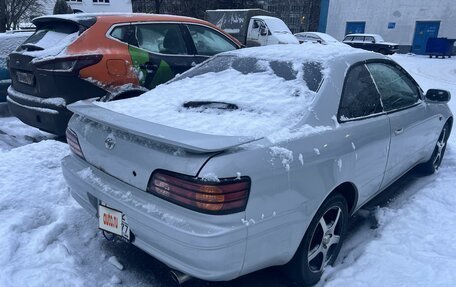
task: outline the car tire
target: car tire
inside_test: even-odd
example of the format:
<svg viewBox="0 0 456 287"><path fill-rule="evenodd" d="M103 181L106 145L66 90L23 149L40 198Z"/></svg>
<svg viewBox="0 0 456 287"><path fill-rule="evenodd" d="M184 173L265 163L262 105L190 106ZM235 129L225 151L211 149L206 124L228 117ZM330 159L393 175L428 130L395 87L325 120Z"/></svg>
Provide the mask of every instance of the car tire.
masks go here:
<svg viewBox="0 0 456 287"><path fill-rule="evenodd" d="M430 175L436 172L439 168L442 162L444 154L446 149L447 141L449 137L451 129L449 123L447 122L442 129L438 139L431 157L428 161L424 163L419 166L420 170L425 174Z"/></svg>
<svg viewBox="0 0 456 287"><path fill-rule="evenodd" d="M333 264L337 257L345 237L348 223L348 209L346 200L340 193L336 193L326 199L316 213L309 226L297 251L292 259L286 266L286 270L291 280L297 283L301 286L309 286L317 283L320 279L326 266Z"/></svg>

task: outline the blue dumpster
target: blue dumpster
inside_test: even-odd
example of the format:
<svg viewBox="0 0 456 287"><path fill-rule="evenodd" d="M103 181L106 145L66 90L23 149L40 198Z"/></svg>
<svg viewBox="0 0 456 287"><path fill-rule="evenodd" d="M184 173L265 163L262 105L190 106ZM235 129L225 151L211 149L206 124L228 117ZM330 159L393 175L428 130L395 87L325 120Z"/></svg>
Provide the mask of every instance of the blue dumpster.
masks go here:
<svg viewBox="0 0 456 287"><path fill-rule="evenodd" d="M456 39L440 38L429 38L427 42L426 49L425 53L429 55L430 58L434 57L433 56L445 58L447 55L450 59L453 52L453 47L456 40Z"/></svg>

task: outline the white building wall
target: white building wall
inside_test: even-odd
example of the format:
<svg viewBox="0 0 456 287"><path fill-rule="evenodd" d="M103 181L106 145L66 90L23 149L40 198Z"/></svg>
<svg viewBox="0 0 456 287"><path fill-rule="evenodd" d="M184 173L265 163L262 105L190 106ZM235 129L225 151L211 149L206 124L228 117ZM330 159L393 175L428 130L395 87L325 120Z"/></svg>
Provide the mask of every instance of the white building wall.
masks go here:
<svg viewBox="0 0 456 287"><path fill-rule="evenodd" d="M112 0L108 3L94 3L93 0L82 0L82 2L70 1L66 2L74 9L78 9L88 13L105 12L128 12L128 13L132 12L132 5L131 0Z"/></svg>
<svg viewBox="0 0 456 287"><path fill-rule="evenodd" d="M374 33L382 35L385 40L398 43L401 45L410 46L413 41L416 21L440 21L439 33L438 37L456 38L456 0L330 0L328 15L326 32L337 39L341 40L345 37L346 22L359 21L366 22L365 33ZM395 22L395 29L388 29L388 22Z"/></svg>

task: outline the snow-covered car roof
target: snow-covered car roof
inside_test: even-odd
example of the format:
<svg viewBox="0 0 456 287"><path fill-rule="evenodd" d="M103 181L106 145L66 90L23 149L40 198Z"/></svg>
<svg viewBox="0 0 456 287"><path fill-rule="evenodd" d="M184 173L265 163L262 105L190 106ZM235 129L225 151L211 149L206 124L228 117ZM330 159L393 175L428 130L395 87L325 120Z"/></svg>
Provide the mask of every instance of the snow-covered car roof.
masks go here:
<svg viewBox="0 0 456 287"><path fill-rule="evenodd" d="M310 43L306 45L275 45L243 49L222 53L179 76L167 84L160 85L153 90L135 98L104 103L99 102L95 104L116 112L144 120L172 127L206 134L240 136L266 137L273 142L281 141L315 130L306 125L295 131L295 127L307 115L323 80L329 72L330 67L329 62L335 59L354 54L367 52L342 45L319 46Z"/></svg>

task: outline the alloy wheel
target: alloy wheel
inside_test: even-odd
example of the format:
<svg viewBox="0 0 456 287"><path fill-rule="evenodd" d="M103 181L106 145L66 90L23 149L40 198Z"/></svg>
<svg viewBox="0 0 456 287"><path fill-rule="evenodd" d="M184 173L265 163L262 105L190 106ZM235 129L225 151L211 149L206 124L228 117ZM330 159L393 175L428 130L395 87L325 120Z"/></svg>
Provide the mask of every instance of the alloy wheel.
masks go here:
<svg viewBox="0 0 456 287"><path fill-rule="evenodd" d="M326 211L320 219L313 233L307 254L308 264L311 272L317 273L322 272L325 266L328 265L333 257L336 248L340 241L341 229L341 216L342 212L341 208L337 206L333 206Z"/></svg>

